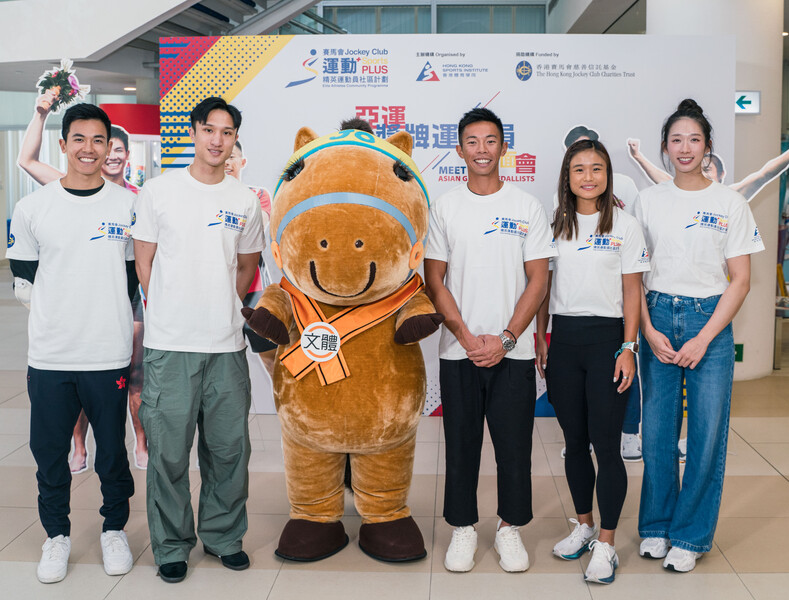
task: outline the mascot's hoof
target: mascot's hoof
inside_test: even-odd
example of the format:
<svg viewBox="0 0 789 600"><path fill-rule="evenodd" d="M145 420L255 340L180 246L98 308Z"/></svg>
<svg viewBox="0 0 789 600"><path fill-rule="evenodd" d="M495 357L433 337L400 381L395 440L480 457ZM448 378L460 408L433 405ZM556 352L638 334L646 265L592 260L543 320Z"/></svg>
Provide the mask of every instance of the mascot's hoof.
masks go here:
<svg viewBox="0 0 789 600"><path fill-rule="evenodd" d="M288 331L284 324L264 307L260 307L254 310L248 307L242 307L241 312L249 326L254 332L261 336L266 338L279 345L284 345L289 343L289 336Z"/></svg>
<svg viewBox="0 0 789 600"><path fill-rule="evenodd" d="M343 549L348 543L349 539L341 522L323 523L298 519L291 519L286 525L281 535L275 554L281 558L294 561L305 562L317 561L329 557Z"/></svg>
<svg viewBox="0 0 789 600"><path fill-rule="evenodd" d="M427 556L422 535L412 516L393 521L377 523L363 524L359 532L359 546L367 554L376 559L387 562L403 562L419 560Z"/></svg>
<svg viewBox="0 0 789 600"><path fill-rule="evenodd" d="M405 345L417 342L427 337L436 331L445 319L444 315L437 313L418 315L409 318L404 321L395 333L394 340L397 344Z"/></svg>

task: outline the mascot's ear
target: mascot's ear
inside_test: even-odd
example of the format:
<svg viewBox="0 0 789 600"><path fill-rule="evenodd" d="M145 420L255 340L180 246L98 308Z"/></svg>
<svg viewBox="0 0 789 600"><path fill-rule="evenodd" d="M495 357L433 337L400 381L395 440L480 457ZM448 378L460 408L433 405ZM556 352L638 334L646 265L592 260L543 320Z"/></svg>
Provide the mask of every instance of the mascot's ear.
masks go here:
<svg viewBox="0 0 789 600"><path fill-rule="evenodd" d="M308 127L301 127L297 133L294 143L294 152L298 150L305 145L318 138L319 137L313 130Z"/></svg>
<svg viewBox="0 0 789 600"><path fill-rule="evenodd" d="M404 131L400 131L385 140L399 149L409 156L411 156L413 144L412 136L408 133Z"/></svg>

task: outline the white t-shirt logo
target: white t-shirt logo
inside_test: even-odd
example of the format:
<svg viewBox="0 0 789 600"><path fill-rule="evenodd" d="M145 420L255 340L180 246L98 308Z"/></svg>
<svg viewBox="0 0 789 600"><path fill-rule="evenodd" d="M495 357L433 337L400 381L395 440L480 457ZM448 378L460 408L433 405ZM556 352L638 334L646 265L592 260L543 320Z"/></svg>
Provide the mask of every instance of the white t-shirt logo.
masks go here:
<svg viewBox="0 0 789 600"><path fill-rule="evenodd" d="M698 225L700 229L708 229L724 233L728 233L728 215L727 215L705 211L697 211L692 220L693 222L684 228L687 229Z"/></svg>
<svg viewBox="0 0 789 600"><path fill-rule="evenodd" d="M579 251L586 250L590 248L594 251L611 252L619 252L623 242L623 237L610 234L605 234L601 235L597 234L593 234L586 239L585 244L577 249Z"/></svg>
<svg viewBox="0 0 789 600"><path fill-rule="evenodd" d="M246 224L247 218L245 214L237 213L226 210L220 210L215 216L214 220L207 225L210 226L222 225L225 229L229 229L235 231L243 231Z"/></svg>
<svg viewBox="0 0 789 600"><path fill-rule="evenodd" d="M484 232L484 235L488 235L497 231L503 234L513 235L521 237L526 237L529 230L529 220L516 219L508 217L496 217L491 223L492 228Z"/></svg>
<svg viewBox="0 0 789 600"><path fill-rule="evenodd" d="M303 330L300 341L302 350L307 357L316 362L325 362L330 360L336 356L340 349L340 336L336 329L330 324L318 321L309 325Z"/></svg>
<svg viewBox="0 0 789 600"><path fill-rule="evenodd" d="M90 238L90 241L101 239L105 239L109 241L127 242L131 236L131 231L129 225L113 222L102 222L100 227L96 228L99 234Z"/></svg>

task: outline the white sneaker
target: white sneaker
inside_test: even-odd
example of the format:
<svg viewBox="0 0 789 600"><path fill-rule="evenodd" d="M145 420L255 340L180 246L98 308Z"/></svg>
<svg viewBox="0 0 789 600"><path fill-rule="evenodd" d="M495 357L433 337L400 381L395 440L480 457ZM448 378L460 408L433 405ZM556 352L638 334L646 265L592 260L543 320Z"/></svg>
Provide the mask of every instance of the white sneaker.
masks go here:
<svg viewBox="0 0 789 600"><path fill-rule="evenodd" d="M529 567L529 559L528 554L523 545L517 526L509 526L501 527L501 519L499 519L497 532L495 537L494 548L500 556L499 563L503 570L509 572L519 572L526 571Z"/></svg>
<svg viewBox="0 0 789 600"><path fill-rule="evenodd" d="M643 557L658 559L664 558L667 554L669 550L669 540L665 538L655 537L647 537L641 542L640 547L639 554Z"/></svg>
<svg viewBox="0 0 789 600"><path fill-rule="evenodd" d="M466 572L471 570L474 565L474 555L477 549L477 533L473 526L456 527L453 532L451 541L445 557L444 565L447 570L455 572Z"/></svg>
<svg viewBox="0 0 789 600"><path fill-rule="evenodd" d="M687 442L687 438L682 438L678 442L679 463L686 463Z"/></svg>
<svg viewBox="0 0 789 600"><path fill-rule="evenodd" d="M664 568L678 572L688 572L693 570L696 564L696 560L703 554L676 547L672 547L669 551L663 563Z"/></svg>
<svg viewBox="0 0 789 600"><path fill-rule="evenodd" d="M589 582L594 582L604 584L609 584L613 582L615 577L615 571L619 563L615 548L607 543L594 540L590 546L592 553L590 561L585 573L584 579Z"/></svg>
<svg viewBox="0 0 789 600"><path fill-rule="evenodd" d="M638 462L642 460L642 456L641 441L638 434L633 434L623 433L621 439L621 455L623 460L627 462Z"/></svg>
<svg viewBox="0 0 789 600"><path fill-rule="evenodd" d="M54 538L48 538L42 548L42 556L37 568L37 577L40 582L45 583L53 583L61 581L66 577L67 571L68 560L71 548L71 542L68 536L59 535Z"/></svg>
<svg viewBox="0 0 789 600"><path fill-rule="evenodd" d="M133 565L133 557L129 547L127 537L124 531L120 530L111 530L102 533L100 539L102 551L104 569L107 575L122 575L128 573L131 569Z"/></svg>
<svg viewBox="0 0 789 600"><path fill-rule="evenodd" d="M588 525L579 523L576 519L572 518L568 520L576 525L573 530L567 537L556 543L553 549L554 555L565 560L572 560L577 559L585 553L590 548L590 544L597 536L599 532L597 525L590 527Z"/></svg>

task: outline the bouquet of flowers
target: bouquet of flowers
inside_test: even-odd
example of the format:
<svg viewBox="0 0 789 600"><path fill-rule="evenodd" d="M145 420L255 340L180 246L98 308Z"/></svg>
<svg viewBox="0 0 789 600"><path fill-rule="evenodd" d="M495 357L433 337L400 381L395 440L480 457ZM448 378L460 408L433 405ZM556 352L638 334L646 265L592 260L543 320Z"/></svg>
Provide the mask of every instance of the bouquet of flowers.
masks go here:
<svg viewBox="0 0 789 600"><path fill-rule="evenodd" d="M75 75L75 71L72 67L73 63L68 59L61 59L60 67L55 67L45 72L38 81L37 86L42 98L40 103L45 110L50 110L55 113L75 102L82 101L90 91L90 85L81 85Z"/></svg>

